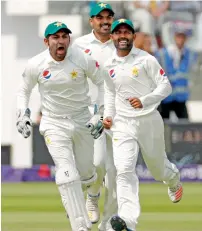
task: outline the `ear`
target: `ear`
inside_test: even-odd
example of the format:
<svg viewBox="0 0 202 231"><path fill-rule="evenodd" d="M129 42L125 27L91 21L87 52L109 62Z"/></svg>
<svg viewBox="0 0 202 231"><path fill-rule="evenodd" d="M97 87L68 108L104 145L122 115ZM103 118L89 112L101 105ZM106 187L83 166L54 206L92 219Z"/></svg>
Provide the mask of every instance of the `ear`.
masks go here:
<svg viewBox="0 0 202 231"><path fill-rule="evenodd" d="M44 38L44 44L48 47L49 46L49 42L47 38Z"/></svg>
<svg viewBox="0 0 202 231"><path fill-rule="evenodd" d="M93 26L93 19L91 18L89 18L89 23L92 28Z"/></svg>
<svg viewBox="0 0 202 231"><path fill-rule="evenodd" d="M113 34L110 34L110 39L113 40Z"/></svg>
<svg viewBox="0 0 202 231"><path fill-rule="evenodd" d="M136 33L134 33L134 41L136 38Z"/></svg>

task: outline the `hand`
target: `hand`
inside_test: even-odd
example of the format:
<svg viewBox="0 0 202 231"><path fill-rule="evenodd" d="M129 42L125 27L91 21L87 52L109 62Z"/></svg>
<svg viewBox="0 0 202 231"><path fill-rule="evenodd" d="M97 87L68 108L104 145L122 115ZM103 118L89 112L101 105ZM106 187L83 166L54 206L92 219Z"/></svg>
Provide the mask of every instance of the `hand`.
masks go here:
<svg viewBox="0 0 202 231"><path fill-rule="evenodd" d="M112 125L112 118L110 117L106 117L103 122L104 128L106 129L110 129Z"/></svg>
<svg viewBox="0 0 202 231"><path fill-rule="evenodd" d="M104 129L104 127L102 121L103 117L102 119L101 115L97 114L95 115L87 122L86 127L90 130L91 134L95 140L96 139L99 138L102 133Z"/></svg>
<svg viewBox="0 0 202 231"><path fill-rule="evenodd" d="M22 116L20 112L16 125L19 133L21 133L24 138L28 138L31 134L32 121L31 121L30 117L31 113L29 109L26 109L25 114L24 112L24 116L23 114Z"/></svg>
<svg viewBox="0 0 202 231"><path fill-rule="evenodd" d="M128 98L128 99L132 107L137 108L143 108L143 106L140 100L140 99L133 97L132 97Z"/></svg>

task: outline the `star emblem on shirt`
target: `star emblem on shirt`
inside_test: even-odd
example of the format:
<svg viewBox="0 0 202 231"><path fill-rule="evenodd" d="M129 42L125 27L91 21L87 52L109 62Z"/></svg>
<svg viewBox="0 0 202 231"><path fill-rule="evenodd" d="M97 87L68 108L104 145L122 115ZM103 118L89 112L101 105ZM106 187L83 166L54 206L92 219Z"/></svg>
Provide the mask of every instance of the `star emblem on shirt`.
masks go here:
<svg viewBox="0 0 202 231"><path fill-rule="evenodd" d="M137 67L134 67L132 70L132 75L136 77L138 76L139 72Z"/></svg>
<svg viewBox="0 0 202 231"><path fill-rule="evenodd" d="M71 78L74 79L76 79L78 75L78 71L77 73L74 69L70 74L71 74Z"/></svg>
<svg viewBox="0 0 202 231"><path fill-rule="evenodd" d="M119 19L119 21L118 19L119 23L123 23L127 20L123 19Z"/></svg>
<svg viewBox="0 0 202 231"><path fill-rule="evenodd" d="M101 3L98 5L102 8L105 8L107 4L103 3Z"/></svg>
<svg viewBox="0 0 202 231"><path fill-rule="evenodd" d="M54 24L55 26L60 27L64 24L62 22L58 22Z"/></svg>

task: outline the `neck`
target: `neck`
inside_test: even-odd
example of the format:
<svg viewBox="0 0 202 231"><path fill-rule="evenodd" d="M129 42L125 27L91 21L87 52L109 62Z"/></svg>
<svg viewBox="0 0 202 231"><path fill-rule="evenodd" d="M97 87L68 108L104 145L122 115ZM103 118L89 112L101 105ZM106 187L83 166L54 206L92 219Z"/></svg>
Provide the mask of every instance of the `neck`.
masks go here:
<svg viewBox="0 0 202 231"><path fill-rule="evenodd" d="M106 41L110 40L110 35L109 34L103 35L105 34L100 34L95 31L93 31L94 34L97 39L103 43L108 42Z"/></svg>
<svg viewBox="0 0 202 231"><path fill-rule="evenodd" d="M117 55L120 57L124 57L128 55L130 53L131 49L129 50L117 50Z"/></svg>

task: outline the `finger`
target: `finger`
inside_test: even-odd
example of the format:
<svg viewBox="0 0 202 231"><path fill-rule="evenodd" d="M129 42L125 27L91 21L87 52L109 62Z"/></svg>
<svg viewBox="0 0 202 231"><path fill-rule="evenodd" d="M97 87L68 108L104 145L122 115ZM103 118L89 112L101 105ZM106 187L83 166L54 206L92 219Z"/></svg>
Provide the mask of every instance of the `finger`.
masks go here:
<svg viewBox="0 0 202 231"><path fill-rule="evenodd" d="M131 105L135 108L139 108L141 106L139 104L135 103Z"/></svg>
<svg viewBox="0 0 202 231"><path fill-rule="evenodd" d="M129 102L134 102L139 101L137 98L129 98Z"/></svg>
<svg viewBox="0 0 202 231"><path fill-rule="evenodd" d="M134 106L132 107L138 108L141 106L138 104L134 104Z"/></svg>

